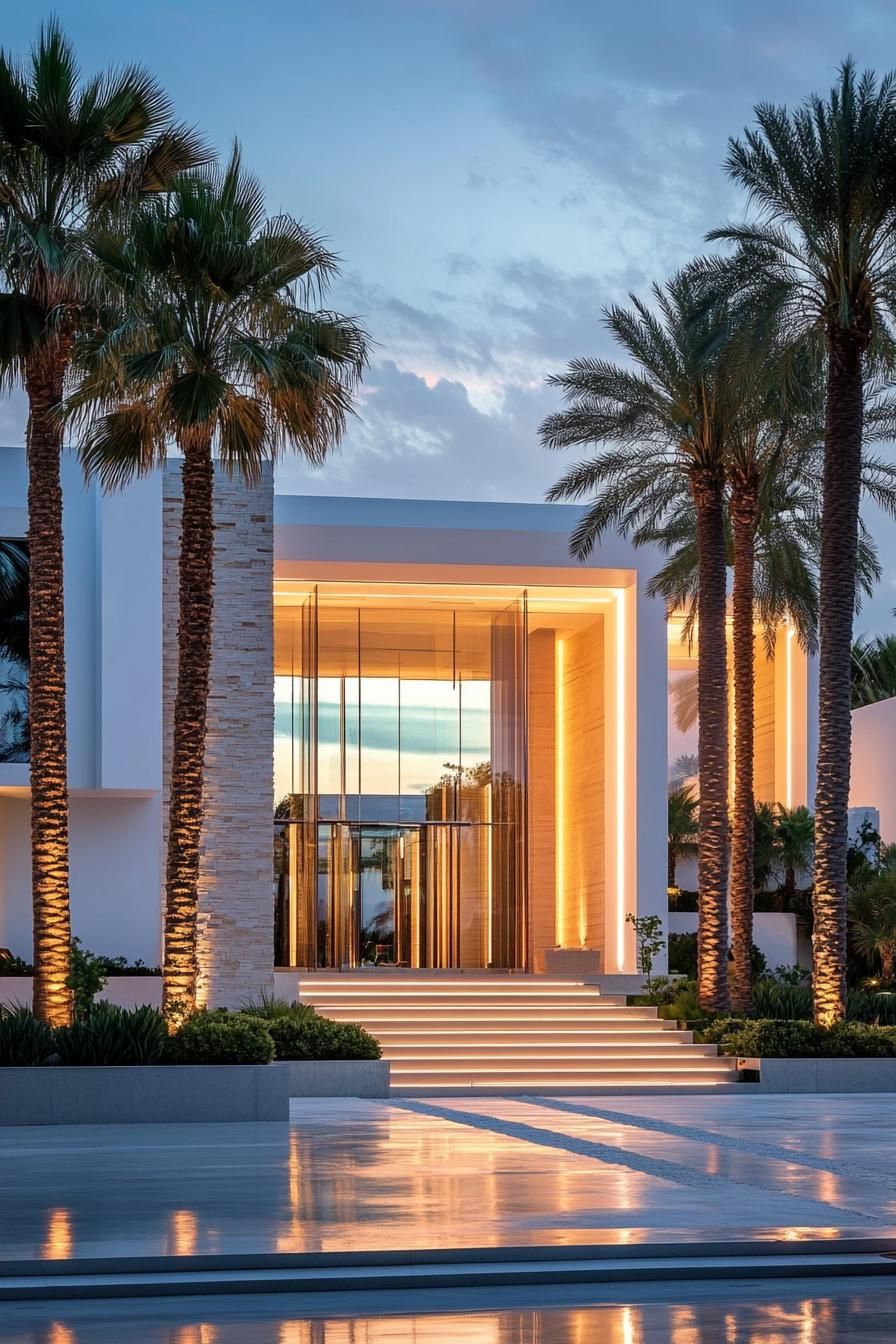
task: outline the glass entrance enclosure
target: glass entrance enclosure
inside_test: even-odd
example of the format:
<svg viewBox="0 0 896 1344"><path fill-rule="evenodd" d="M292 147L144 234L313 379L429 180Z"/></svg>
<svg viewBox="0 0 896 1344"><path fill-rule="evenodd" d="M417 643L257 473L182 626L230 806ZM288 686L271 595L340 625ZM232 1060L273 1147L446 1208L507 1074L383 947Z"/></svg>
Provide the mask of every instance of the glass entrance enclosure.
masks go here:
<svg viewBox="0 0 896 1344"><path fill-rule="evenodd" d="M325 583L301 592L294 583L277 595L275 607L275 892L277 965L301 967L352 967L367 963L428 968L526 968L533 940L551 946L557 937L555 831L558 707L563 701L561 642L571 651L579 635L591 651L595 670L603 657L601 607L592 599L553 613L520 589L401 584ZM589 694L572 706L589 759L576 786L577 805L593 836L591 858L599 871L602 827L602 678L595 673ZM548 738L540 731L539 768L550 775L550 788L530 788L530 708L539 692L550 720ZM531 844L551 928L533 930L529 904ZM578 677L589 672L587 658L571 668ZM550 638L551 662L545 659L545 637Z"/></svg>

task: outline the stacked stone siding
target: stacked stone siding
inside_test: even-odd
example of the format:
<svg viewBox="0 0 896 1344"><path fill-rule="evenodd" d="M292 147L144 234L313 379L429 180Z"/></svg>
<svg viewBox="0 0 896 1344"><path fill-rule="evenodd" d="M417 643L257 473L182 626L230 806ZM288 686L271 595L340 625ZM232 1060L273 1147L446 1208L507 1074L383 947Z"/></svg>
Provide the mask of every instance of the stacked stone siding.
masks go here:
<svg viewBox="0 0 896 1344"><path fill-rule="evenodd" d="M217 473L215 487L216 536L213 642L205 781L205 829L200 875L199 954L199 1000L206 1005L237 1007L245 996L273 987L272 817L273 813L273 470L267 466L260 485L250 488L240 479ZM165 468L163 500L164 520L163 638L164 778L166 817L171 761L171 727L176 683L180 482L179 462Z"/></svg>

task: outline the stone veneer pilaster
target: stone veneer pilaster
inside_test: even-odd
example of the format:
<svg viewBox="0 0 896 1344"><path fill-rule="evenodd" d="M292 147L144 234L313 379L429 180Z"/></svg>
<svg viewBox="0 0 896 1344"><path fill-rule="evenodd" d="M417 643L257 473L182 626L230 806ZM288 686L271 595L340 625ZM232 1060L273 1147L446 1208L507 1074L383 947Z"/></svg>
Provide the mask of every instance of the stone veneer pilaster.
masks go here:
<svg viewBox="0 0 896 1344"><path fill-rule="evenodd" d="M273 470L268 464L257 487L215 471L215 578L213 640L205 779L205 826L200 873L199 954L199 1001L210 1006L238 1007L244 997L273 987L273 750L274 740L273 601ZM176 682L178 583L181 484L179 461L165 467L163 497L163 754L165 819L163 843L167 844L167 807L171 762L171 728Z"/></svg>

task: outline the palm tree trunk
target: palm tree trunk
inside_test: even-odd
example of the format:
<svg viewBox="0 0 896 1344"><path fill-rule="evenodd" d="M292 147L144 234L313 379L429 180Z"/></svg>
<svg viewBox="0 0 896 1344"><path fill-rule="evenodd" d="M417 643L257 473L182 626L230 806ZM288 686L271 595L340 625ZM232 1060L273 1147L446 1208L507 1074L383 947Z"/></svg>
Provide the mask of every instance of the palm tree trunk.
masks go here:
<svg viewBox="0 0 896 1344"><path fill-rule="evenodd" d="M792 913L794 900L796 893L796 868L789 864L785 867L784 876L784 908Z"/></svg>
<svg viewBox="0 0 896 1344"><path fill-rule="evenodd" d="M699 784L700 797L698 871L699 876L698 989L700 1005L706 1010L726 1010L729 1004L727 972L728 930L727 893L728 871L728 740L726 626L726 560L721 476L710 470L699 469L692 472L691 483L697 519L698 570L698 692Z"/></svg>
<svg viewBox="0 0 896 1344"><path fill-rule="evenodd" d="M672 890L676 885L676 851L674 845L668 844L667 867L667 887Z"/></svg>
<svg viewBox="0 0 896 1344"><path fill-rule="evenodd" d="M29 399L28 446L28 535L30 574L29 597L29 697L33 929L33 1011L51 1026L67 1025L72 1020L72 993L67 983L70 973L71 939L69 880L68 803L61 463L62 434L53 414L62 397L67 352L57 346L52 352L44 351L25 368L25 385Z"/></svg>
<svg viewBox="0 0 896 1344"><path fill-rule="evenodd" d="M863 418L863 341L856 335L836 327L830 337L826 412L820 580L819 733L815 822L813 981L815 1020L825 1026L844 1019L846 1003L846 961L848 810L850 779L851 710L851 654L855 593Z"/></svg>
<svg viewBox="0 0 896 1344"><path fill-rule="evenodd" d="M755 824L754 771L754 589L755 534L758 514L758 493L754 481L737 483L730 503L734 548L734 566L732 608L733 634L735 775L731 846L731 896L733 968L734 976L732 1007L737 1013L746 1014L752 1010L752 964L754 881L754 828Z"/></svg>
<svg viewBox="0 0 896 1344"><path fill-rule="evenodd" d="M170 788L164 941L163 1010L170 1023L179 1023L196 1009L198 884L203 812L203 783L212 635L214 526L213 513L213 467L210 430L185 437L180 446L184 454L182 473L183 496L179 581L178 659Z"/></svg>

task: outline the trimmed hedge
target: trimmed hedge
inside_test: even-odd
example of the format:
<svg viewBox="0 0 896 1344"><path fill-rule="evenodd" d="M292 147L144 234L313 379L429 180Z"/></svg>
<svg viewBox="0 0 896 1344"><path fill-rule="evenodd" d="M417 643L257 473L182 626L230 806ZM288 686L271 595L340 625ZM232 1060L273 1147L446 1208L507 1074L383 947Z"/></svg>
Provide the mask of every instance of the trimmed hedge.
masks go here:
<svg viewBox="0 0 896 1344"><path fill-rule="evenodd" d="M380 1059L381 1051L379 1044L371 1034L356 1024L338 1022L316 1015L299 1018L284 1016L271 1020L266 1024L273 1039L278 1060L349 1060Z"/></svg>
<svg viewBox="0 0 896 1344"><path fill-rule="evenodd" d="M896 1029L848 1021L826 1029L809 1021L725 1019L717 1021L702 1032L704 1040L720 1044L724 1053L743 1057L774 1058L873 1058L896 1057Z"/></svg>
<svg viewBox="0 0 896 1344"><path fill-rule="evenodd" d="M199 1012L187 1021L170 1039L167 1058L174 1064L269 1064L274 1058L274 1044L267 1024L259 1019L241 1014L211 1013Z"/></svg>

